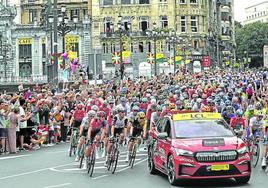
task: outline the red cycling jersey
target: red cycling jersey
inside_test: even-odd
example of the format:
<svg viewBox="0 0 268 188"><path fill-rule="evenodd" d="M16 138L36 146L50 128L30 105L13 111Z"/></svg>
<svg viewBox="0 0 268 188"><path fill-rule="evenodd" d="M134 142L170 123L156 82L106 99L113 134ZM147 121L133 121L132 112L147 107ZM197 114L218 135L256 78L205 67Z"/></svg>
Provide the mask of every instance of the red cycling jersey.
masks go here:
<svg viewBox="0 0 268 188"><path fill-rule="evenodd" d="M232 127L232 128L237 125L239 125L243 126L243 129L247 128L246 127L246 120L243 116L242 118L233 117L232 119L231 117L230 123L230 127Z"/></svg>

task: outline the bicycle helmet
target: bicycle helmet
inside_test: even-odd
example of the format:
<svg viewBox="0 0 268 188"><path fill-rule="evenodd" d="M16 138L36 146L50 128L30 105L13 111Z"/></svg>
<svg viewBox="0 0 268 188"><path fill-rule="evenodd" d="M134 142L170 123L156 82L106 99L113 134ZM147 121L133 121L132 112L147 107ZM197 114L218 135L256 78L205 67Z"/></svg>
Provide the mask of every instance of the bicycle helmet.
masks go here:
<svg viewBox="0 0 268 188"><path fill-rule="evenodd" d="M236 111L236 114L241 117L242 115L243 117L244 112L243 114L243 110L239 109Z"/></svg>
<svg viewBox="0 0 268 188"><path fill-rule="evenodd" d="M90 108L94 111L97 112L99 110L98 106L94 105Z"/></svg>
<svg viewBox="0 0 268 188"><path fill-rule="evenodd" d="M95 117L96 113L94 110L90 110L87 114L89 115L87 116L94 117Z"/></svg>
<svg viewBox="0 0 268 188"><path fill-rule="evenodd" d="M156 103L152 103L150 106L151 110L156 110L157 108L157 104Z"/></svg>
<svg viewBox="0 0 268 188"><path fill-rule="evenodd" d="M260 109L258 112L257 110L256 116L263 117L264 115L262 111Z"/></svg>
<svg viewBox="0 0 268 188"><path fill-rule="evenodd" d="M132 108L133 111L139 111L141 109L137 106L135 104Z"/></svg>
<svg viewBox="0 0 268 188"><path fill-rule="evenodd" d="M131 102L137 102L138 101L137 97L133 96L131 100L133 101Z"/></svg>
<svg viewBox="0 0 268 188"><path fill-rule="evenodd" d="M226 106L230 106L231 105L231 101L230 100L226 100L225 103Z"/></svg>
<svg viewBox="0 0 268 188"><path fill-rule="evenodd" d="M110 99L108 100L109 104L114 104L115 102L115 100L114 99Z"/></svg>
<svg viewBox="0 0 268 188"><path fill-rule="evenodd" d="M262 108L262 104L259 102L257 102L255 106L257 110L261 110Z"/></svg>
<svg viewBox="0 0 268 188"><path fill-rule="evenodd" d="M226 111L233 111L233 107L231 106L227 106L226 109Z"/></svg>
<svg viewBox="0 0 268 188"><path fill-rule="evenodd" d="M147 89L146 92L146 93L150 93L151 95L152 91L151 89Z"/></svg>
<svg viewBox="0 0 268 188"><path fill-rule="evenodd" d="M144 103L148 102L148 99L146 98L142 98L142 102Z"/></svg>
<svg viewBox="0 0 268 188"><path fill-rule="evenodd" d="M202 99L200 98L199 98L195 101L200 104L201 102L202 104Z"/></svg>
<svg viewBox="0 0 268 188"><path fill-rule="evenodd" d="M121 106L120 105L117 109L118 114L120 112L125 112L125 109Z"/></svg>
<svg viewBox="0 0 268 188"><path fill-rule="evenodd" d="M248 108L249 112L250 111L256 110L255 109L253 105L249 105Z"/></svg>
<svg viewBox="0 0 268 188"><path fill-rule="evenodd" d="M127 100L125 97L121 97L120 100L123 104L124 103L128 101Z"/></svg>
<svg viewBox="0 0 268 188"><path fill-rule="evenodd" d="M143 112L139 112L137 115L139 119L144 119L145 117L145 113Z"/></svg>
<svg viewBox="0 0 268 188"><path fill-rule="evenodd" d="M106 115L107 114L103 111L99 111L98 113L97 111L97 117L105 117Z"/></svg>
<svg viewBox="0 0 268 188"><path fill-rule="evenodd" d="M186 109L191 110L192 108L192 107L191 103L187 103L185 106Z"/></svg>

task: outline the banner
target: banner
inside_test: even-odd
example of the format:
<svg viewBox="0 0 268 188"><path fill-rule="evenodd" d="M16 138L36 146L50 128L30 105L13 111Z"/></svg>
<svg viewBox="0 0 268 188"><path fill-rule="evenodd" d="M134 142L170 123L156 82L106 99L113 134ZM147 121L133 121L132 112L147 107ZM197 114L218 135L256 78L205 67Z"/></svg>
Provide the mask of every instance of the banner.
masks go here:
<svg viewBox="0 0 268 188"><path fill-rule="evenodd" d="M148 53L147 56L147 62L150 64L154 64L154 54L150 53Z"/></svg>
<svg viewBox="0 0 268 188"><path fill-rule="evenodd" d="M112 54L112 62L114 65L122 63L121 62L120 57L120 53L119 52L115 52L113 53Z"/></svg>
<svg viewBox="0 0 268 188"><path fill-rule="evenodd" d="M203 67L210 67L211 61L209 56L204 56L203 59Z"/></svg>
<svg viewBox="0 0 268 188"><path fill-rule="evenodd" d="M159 63L163 63L164 61L164 54L160 53L157 53L156 56L156 61Z"/></svg>
<svg viewBox="0 0 268 188"><path fill-rule="evenodd" d="M130 63L131 61L131 51L123 51L122 54L123 63Z"/></svg>

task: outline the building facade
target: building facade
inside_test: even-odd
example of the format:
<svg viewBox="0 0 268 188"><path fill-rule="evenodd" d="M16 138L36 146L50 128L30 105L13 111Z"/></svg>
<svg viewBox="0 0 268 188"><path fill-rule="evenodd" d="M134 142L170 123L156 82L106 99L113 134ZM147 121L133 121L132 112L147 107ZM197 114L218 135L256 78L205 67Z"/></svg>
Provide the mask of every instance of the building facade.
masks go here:
<svg viewBox="0 0 268 188"><path fill-rule="evenodd" d="M69 51L75 52L79 58L79 62L82 64L88 64L89 54L91 53L90 22L88 11L88 1L72 0L68 1L62 0L57 1L57 7L58 17L63 15L64 27L58 26L57 42L54 41L54 33L53 20L49 24L49 19L53 14L54 7L53 4L53 0L22 0L17 2L13 2L16 8L18 16L14 16L10 19L13 24L12 28L8 28L12 45L12 50L14 57L10 68L11 72L7 81L13 80L15 84L16 79L20 82L25 82L27 81L32 83L43 82L48 82L49 73L51 73L52 66L50 66L51 62L51 57L54 53L54 45L58 45L58 53ZM62 7L65 7L66 11L65 10L64 15L61 11ZM59 75L61 78L62 70L59 70ZM76 17L77 22L73 21ZM59 19L55 20L59 23ZM13 23L15 19L16 24Z"/></svg>
<svg viewBox="0 0 268 188"><path fill-rule="evenodd" d="M243 26L244 25L252 23L259 21L264 23L268 23L268 1L264 1L264 2L253 5L245 8L246 18L247 19L243 22Z"/></svg>
<svg viewBox="0 0 268 188"><path fill-rule="evenodd" d="M201 60L203 56L208 56L207 44L208 26L209 6L208 1L186 0L178 0L174 1L170 0L100 0L91 0L89 4L94 11L92 11L92 30L93 48L101 49L106 67L110 67L111 71L114 69L112 63L112 53L120 51L120 39L116 33L118 29L117 27L118 19L122 16L123 29L128 31L128 35L122 37L123 43L123 50L131 52L131 60L127 67L132 67L134 72L138 69L139 64L147 61L147 54L151 52L154 53L154 43L148 36L146 32L148 30L152 30L155 24L157 29L164 32L164 36L157 38L156 53L163 53L167 57L173 56L174 51L166 39L172 30L176 31L176 36L184 39L188 44L176 43L176 53L183 50L185 52L191 53L190 57L193 61L196 58ZM131 23L131 28L127 28L128 23Z"/></svg>

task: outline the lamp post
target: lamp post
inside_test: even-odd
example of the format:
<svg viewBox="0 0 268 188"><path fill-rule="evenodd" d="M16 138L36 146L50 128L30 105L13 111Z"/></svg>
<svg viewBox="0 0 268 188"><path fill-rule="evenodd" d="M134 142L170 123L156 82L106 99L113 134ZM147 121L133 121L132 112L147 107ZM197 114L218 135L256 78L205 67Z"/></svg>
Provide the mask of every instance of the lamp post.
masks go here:
<svg viewBox="0 0 268 188"><path fill-rule="evenodd" d="M173 29L170 33L170 36L166 39L169 44L173 47L173 51L174 67L174 75L176 72L176 46L182 42L183 42L183 39L182 38L177 36L176 33L175 29L174 31Z"/></svg>
<svg viewBox="0 0 268 188"><path fill-rule="evenodd" d="M76 25L78 22L78 15L73 15L72 19L74 24L74 27L73 25L69 25L69 17L67 15L67 10L65 5L62 5L61 8L61 13L57 15L57 21L58 19L57 26L57 33L59 33L62 37L62 51L64 54L65 48L65 38L66 34L67 34L76 29ZM56 20L52 19L52 15L50 15L49 18L49 23L51 23L51 24ZM63 70L65 67L65 62L63 59Z"/></svg>
<svg viewBox="0 0 268 188"><path fill-rule="evenodd" d="M3 62L4 66L4 76L6 80L7 78L7 61L9 57L10 56L8 56L11 49L11 45L9 44L8 43L5 39L3 41L3 37L1 32L0 34L0 53L1 61Z"/></svg>
<svg viewBox="0 0 268 188"><path fill-rule="evenodd" d="M163 30L161 30L159 31L156 26L156 24L154 21L153 25L153 29L151 31L149 30L146 31L146 34L149 39L154 41L154 75L157 76L157 64L156 60L157 62L156 49L156 43L158 40L163 38L164 34L165 34Z"/></svg>
<svg viewBox="0 0 268 188"><path fill-rule="evenodd" d="M123 63L123 44L122 37L129 34L129 30L131 29L131 22L129 21L128 20L126 28L123 26L125 26L123 20L122 22L122 17L120 14L118 17L118 24L117 22L118 29L116 33L114 34L117 34L119 38L119 42L120 58L120 69L119 67L120 77L122 81L124 77L124 75L125 67ZM112 22L110 26L111 30L113 30L114 26Z"/></svg>

